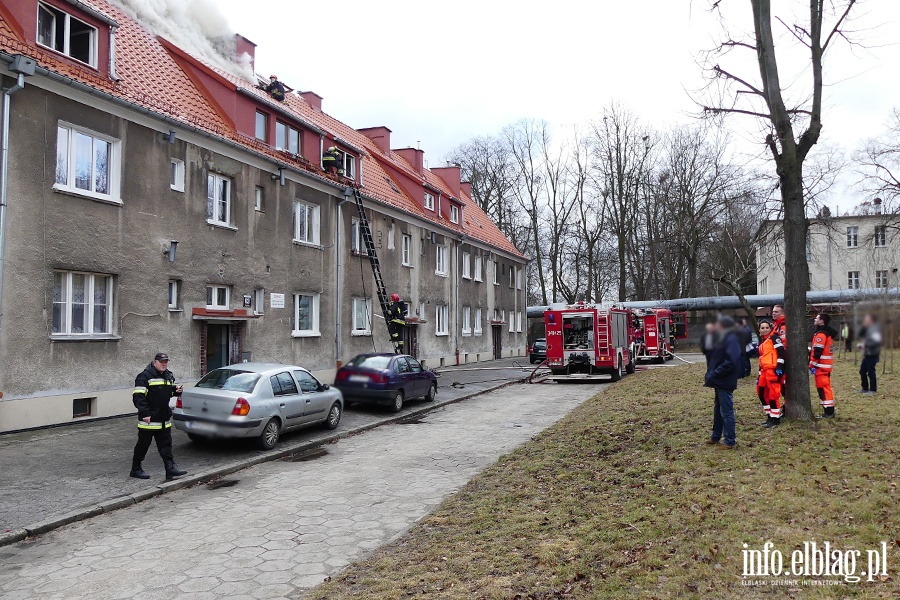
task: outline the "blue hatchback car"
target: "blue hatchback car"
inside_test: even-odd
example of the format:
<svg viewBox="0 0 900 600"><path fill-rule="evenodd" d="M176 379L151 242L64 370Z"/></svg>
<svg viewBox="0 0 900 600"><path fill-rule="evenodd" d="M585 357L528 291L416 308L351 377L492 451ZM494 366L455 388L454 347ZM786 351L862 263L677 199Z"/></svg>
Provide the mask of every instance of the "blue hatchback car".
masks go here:
<svg viewBox="0 0 900 600"><path fill-rule="evenodd" d="M422 398L429 402L434 400L437 392L437 377L433 372L425 368L413 356L384 353L359 354L337 371L334 386L343 394L346 404L353 402L364 402L386 404L395 412L399 412L406 400Z"/></svg>

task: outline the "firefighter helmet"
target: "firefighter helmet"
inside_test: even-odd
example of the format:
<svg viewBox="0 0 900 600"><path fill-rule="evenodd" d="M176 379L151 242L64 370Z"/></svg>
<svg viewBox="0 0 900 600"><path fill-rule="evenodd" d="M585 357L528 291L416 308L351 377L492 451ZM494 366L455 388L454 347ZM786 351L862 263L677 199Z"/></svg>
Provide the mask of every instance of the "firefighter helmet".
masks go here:
<svg viewBox="0 0 900 600"><path fill-rule="evenodd" d="M397 302L400 301L400 296L397 294L395 293L391 295L391 299L393 302Z"/></svg>
<svg viewBox="0 0 900 600"><path fill-rule="evenodd" d="M332 146L327 149L327 152L336 152L337 150L338 149L334 146Z"/></svg>
<svg viewBox="0 0 900 600"><path fill-rule="evenodd" d="M272 74L269 79L272 80L276 80L278 79L276 75Z"/></svg>

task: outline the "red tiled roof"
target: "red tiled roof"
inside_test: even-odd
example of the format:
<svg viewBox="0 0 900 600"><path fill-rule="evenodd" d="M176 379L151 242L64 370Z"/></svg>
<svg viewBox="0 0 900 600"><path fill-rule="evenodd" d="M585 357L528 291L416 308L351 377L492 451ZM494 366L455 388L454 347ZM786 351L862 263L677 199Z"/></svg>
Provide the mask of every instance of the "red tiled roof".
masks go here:
<svg viewBox="0 0 900 600"><path fill-rule="evenodd" d="M212 72L217 79L226 79L235 86L258 97L261 102L271 103L269 96L251 83L185 53L167 41L158 39L116 6L103 0L81 0L84 4L118 22L120 26L116 32L116 74L120 80L114 82L104 74L18 37L16 28L7 23L4 11L0 7L0 51L26 54L34 58L41 67L180 122L234 142L296 168L305 170L312 176L340 184L339 179L324 174L318 167L301 157L294 157L238 133L220 106L206 95L202 89L182 67L180 61L192 60ZM470 197L462 193L463 223L453 224L446 218L421 208L421 199L412 199L393 178L390 169L400 172L413 181L436 188L449 197L456 197L443 180L426 168L424 177L395 152L382 152L369 137L314 107L298 96L289 93L281 108L295 114L299 120L322 130L339 141L366 153L361 159L362 189L366 196L392 207L516 256L522 256Z"/></svg>

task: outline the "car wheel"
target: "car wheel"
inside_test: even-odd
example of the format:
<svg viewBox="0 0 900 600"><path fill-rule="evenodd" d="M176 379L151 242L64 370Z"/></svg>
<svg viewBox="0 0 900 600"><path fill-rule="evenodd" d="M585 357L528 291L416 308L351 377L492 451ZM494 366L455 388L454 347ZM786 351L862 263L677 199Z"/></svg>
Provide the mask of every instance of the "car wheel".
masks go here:
<svg viewBox="0 0 900 600"><path fill-rule="evenodd" d="M623 370L622 362L621 357L618 362L618 366L611 376L611 380L614 382L618 381L622 378Z"/></svg>
<svg viewBox="0 0 900 600"><path fill-rule="evenodd" d="M333 430L337 428L340 422L342 414L341 406L339 402L334 402L331 407L324 423L324 427L329 430Z"/></svg>
<svg viewBox="0 0 900 600"><path fill-rule="evenodd" d="M265 425L261 434L257 439L257 444L260 449L265 450L270 450L275 447L279 439L280 427L279 420L272 418Z"/></svg>
<svg viewBox="0 0 900 600"><path fill-rule="evenodd" d="M188 438L193 442L200 444L205 443L209 441L208 437L192 433L187 433Z"/></svg>
<svg viewBox="0 0 900 600"><path fill-rule="evenodd" d="M404 400L403 390L398 390L395 395L391 405L391 410L396 413L401 411L403 406Z"/></svg>
<svg viewBox="0 0 900 600"><path fill-rule="evenodd" d="M430 386L428 391L424 398L427 402L433 402L435 399L437 391L437 383L433 382Z"/></svg>

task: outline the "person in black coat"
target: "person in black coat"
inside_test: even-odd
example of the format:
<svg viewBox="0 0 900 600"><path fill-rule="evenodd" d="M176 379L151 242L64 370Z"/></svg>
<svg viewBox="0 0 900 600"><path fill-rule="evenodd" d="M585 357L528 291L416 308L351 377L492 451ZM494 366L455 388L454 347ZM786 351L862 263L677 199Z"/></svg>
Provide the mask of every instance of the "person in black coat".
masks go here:
<svg viewBox="0 0 900 600"><path fill-rule="evenodd" d="M154 438L165 467L167 481L187 473L179 468L175 464L172 450L171 422L172 412L169 404L172 397L182 395L182 386L176 385L173 373L168 370L169 356L165 353L157 353L152 361L136 378L133 393L133 403L138 412L138 440L134 448L132 465L130 476L141 479L149 479L149 475L142 469L141 464Z"/></svg>
<svg viewBox="0 0 900 600"><path fill-rule="evenodd" d="M716 330L720 340L710 355L704 385L715 389L714 416L712 433L706 443L724 449L733 449L736 445L736 422L734 410L733 392L736 388L742 365L741 341L735 329L735 322L731 317L722 315L717 321Z"/></svg>

